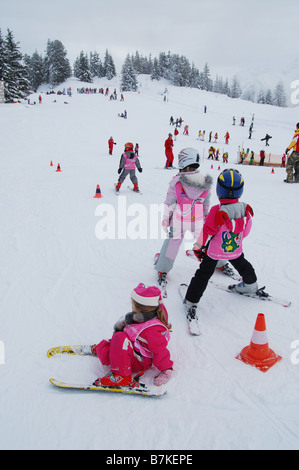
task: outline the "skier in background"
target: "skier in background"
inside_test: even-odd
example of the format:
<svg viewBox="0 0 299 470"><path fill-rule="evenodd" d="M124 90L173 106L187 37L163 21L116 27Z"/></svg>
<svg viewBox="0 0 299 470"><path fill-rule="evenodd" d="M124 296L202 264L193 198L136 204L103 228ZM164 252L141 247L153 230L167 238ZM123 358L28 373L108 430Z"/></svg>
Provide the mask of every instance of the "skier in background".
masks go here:
<svg viewBox="0 0 299 470"><path fill-rule="evenodd" d="M115 190L117 194L120 189L122 184L128 175L133 183L133 191L140 192L138 185L138 180L135 173L136 167L139 172L143 172L138 158L135 154L133 149L134 149L133 143L127 142L125 145L125 150L121 157L118 172L120 175Z"/></svg>
<svg viewBox="0 0 299 470"><path fill-rule="evenodd" d="M266 134L266 136L262 139L261 140L261 141L265 141L266 142L265 145L268 146L269 146L269 142L268 144L269 140L273 137L268 134Z"/></svg>
<svg viewBox="0 0 299 470"><path fill-rule="evenodd" d="M173 148L174 144L171 132L170 134L169 132L168 137L165 141L164 146L165 147L166 163L165 168L171 168L173 165L174 156L173 153Z"/></svg>
<svg viewBox="0 0 299 470"><path fill-rule="evenodd" d="M116 141L115 143L114 140L112 136L111 136L109 140L108 139L109 154L112 155L113 151L113 146L116 145Z"/></svg>

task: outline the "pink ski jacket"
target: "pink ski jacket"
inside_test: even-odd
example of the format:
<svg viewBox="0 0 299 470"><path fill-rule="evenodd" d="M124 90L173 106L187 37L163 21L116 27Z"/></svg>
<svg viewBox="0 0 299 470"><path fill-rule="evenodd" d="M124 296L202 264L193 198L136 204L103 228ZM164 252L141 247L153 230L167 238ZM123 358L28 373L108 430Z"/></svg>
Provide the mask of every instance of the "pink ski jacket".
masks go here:
<svg viewBox="0 0 299 470"><path fill-rule="evenodd" d="M130 324L125 326L124 331L132 343L135 351L145 357L152 359L154 367L161 371L173 368L173 363L170 357L170 353L167 347L170 336L168 328L158 319L154 317L154 319L141 323Z"/></svg>

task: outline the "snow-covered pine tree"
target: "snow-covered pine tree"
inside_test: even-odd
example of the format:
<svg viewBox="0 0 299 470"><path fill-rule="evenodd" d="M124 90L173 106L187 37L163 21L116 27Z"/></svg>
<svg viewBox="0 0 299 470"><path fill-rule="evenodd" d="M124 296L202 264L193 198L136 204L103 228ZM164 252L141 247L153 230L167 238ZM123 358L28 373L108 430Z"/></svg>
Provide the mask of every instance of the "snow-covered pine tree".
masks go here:
<svg viewBox="0 0 299 470"><path fill-rule="evenodd" d="M263 90L260 90L259 95L258 93L257 103L264 104L265 104L265 94Z"/></svg>
<svg viewBox="0 0 299 470"><path fill-rule="evenodd" d="M159 65L158 59L156 58L154 58L153 65L153 67L151 75L151 80L155 80L159 81L162 75L161 76L161 71Z"/></svg>
<svg viewBox="0 0 299 470"><path fill-rule="evenodd" d="M4 69L5 53L4 40L2 36L2 32L0 28L0 81L3 81L4 73Z"/></svg>
<svg viewBox="0 0 299 470"><path fill-rule="evenodd" d="M236 76L234 76L232 82L230 94L231 99L232 98L237 98L241 97L242 93L242 91L238 80Z"/></svg>
<svg viewBox="0 0 299 470"><path fill-rule="evenodd" d="M276 106L282 107L286 107L287 105L287 101L283 83L281 80L277 85L274 91L273 104Z"/></svg>
<svg viewBox="0 0 299 470"><path fill-rule="evenodd" d="M72 75L72 70L69 61L67 57L67 52L64 47L61 41L57 40L52 41L48 40L47 45L46 56L44 61L45 75L45 82L46 82L53 86L58 85L64 81Z"/></svg>
<svg viewBox="0 0 299 470"><path fill-rule="evenodd" d="M103 64L104 70L104 76L109 80L111 80L115 75L116 77L116 71L114 63L112 57L109 53L107 49L106 49L104 61L104 66Z"/></svg>
<svg viewBox="0 0 299 470"><path fill-rule="evenodd" d="M23 63L23 58L21 53L20 53L18 44L14 40L13 32L8 29L7 31L7 35L4 41L4 59L2 65L2 79L4 83L4 93L6 102L11 102L15 99L21 99L27 97L29 90L29 82L27 76L27 71L25 66Z"/></svg>
<svg viewBox="0 0 299 470"><path fill-rule="evenodd" d="M41 55L40 56L36 50L31 57L28 55L24 55L24 62L27 68L29 82L32 90L37 90L40 85L44 82L43 63L43 59Z"/></svg>
<svg viewBox="0 0 299 470"><path fill-rule="evenodd" d="M171 67L172 75L172 81L173 85L178 86L190 86L190 82L191 68L190 64L187 58L183 56L176 55L172 55Z"/></svg>
<svg viewBox="0 0 299 470"><path fill-rule="evenodd" d="M129 54L128 54L122 67L121 74L121 89L125 91L136 91L137 89L137 83L136 74L135 70L133 66L132 60Z"/></svg>
<svg viewBox="0 0 299 470"><path fill-rule="evenodd" d="M89 83L92 83L92 75L89 66L88 56L82 51L81 50L79 57L75 60L73 69L74 73L74 76L77 78L81 81Z"/></svg>
<svg viewBox="0 0 299 470"><path fill-rule="evenodd" d="M213 87L213 82L210 75L210 70L208 64L206 63L204 67L203 71L200 75L200 88L207 91L212 91Z"/></svg>
<svg viewBox="0 0 299 470"><path fill-rule="evenodd" d="M272 93L270 89L268 89L265 96L265 104L268 104L273 105Z"/></svg>
<svg viewBox="0 0 299 470"><path fill-rule="evenodd" d="M192 88L199 88L199 70L195 67L194 63L192 63L189 80L189 86Z"/></svg>
<svg viewBox="0 0 299 470"><path fill-rule="evenodd" d="M89 61L89 66L90 72L92 77L104 77L104 70L102 62L99 56L98 52L90 52Z"/></svg>

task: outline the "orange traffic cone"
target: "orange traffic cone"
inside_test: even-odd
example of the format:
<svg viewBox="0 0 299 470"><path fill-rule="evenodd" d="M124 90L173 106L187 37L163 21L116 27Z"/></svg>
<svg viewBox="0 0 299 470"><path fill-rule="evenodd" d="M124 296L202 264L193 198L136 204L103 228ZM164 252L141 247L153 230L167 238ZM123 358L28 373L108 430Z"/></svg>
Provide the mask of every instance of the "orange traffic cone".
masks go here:
<svg viewBox="0 0 299 470"><path fill-rule="evenodd" d="M50 166L53 166L53 163L51 159Z"/></svg>
<svg viewBox="0 0 299 470"><path fill-rule="evenodd" d="M60 165L58 162L56 173L57 172L61 172Z"/></svg>
<svg viewBox="0 0 299 470"><path fill-rule="evenodd" d="M276 173L274 172L274 168L272 168L271 174L272 174Z"/></svg>
<svg viewBox="0 0 299 470"><path fill-rule="evenodd" d="M101 186L97 185L96 192L94 198L102 198L101 189L100 191L100 187Z"/></svg>
<svg viewBox="0 0 299 470"><path fill-rule="evenodd" d="M251 340L250 345L245 347L241 352L236 358L243 361L245 363L253 366L257 368L263 372L266 372L281 359L281 356L277 355L274 351L269 348L267 337L265 318L264 314L259 313L257 317L255 326Z"/></svg>

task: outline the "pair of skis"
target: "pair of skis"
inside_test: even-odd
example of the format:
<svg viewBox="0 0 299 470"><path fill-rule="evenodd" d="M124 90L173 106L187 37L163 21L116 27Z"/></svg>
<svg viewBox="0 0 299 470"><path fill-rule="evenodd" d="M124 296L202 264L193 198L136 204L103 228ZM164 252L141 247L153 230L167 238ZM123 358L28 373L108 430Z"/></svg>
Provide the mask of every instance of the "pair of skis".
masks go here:
<svg viewBox="0 0 299 470"><path fill-rule="evenodd" d="M256 293L241 293L236 291L233 285L225 286L212 279L208 282L217 288L229 292L236 293L240 295L265 301L271 301L277 304L285 307L289 307L291 305L291 301L284 299L271 295L265 291L265 286L259 289L258 289ZM243 281L239 274L234 271L233 268L225 266L223 270L219 269L215 269L217 270L230 277L230 278L240 282ZM193 251L194 250L187 250L186 255L197 260L198 261Z"/></svg>
<svg viewBox="0 0 299 470"><path fill-rule="evenodd" d="M71 383L58 380L54 378L49 379L50 383L55 386L64 389L69 389L91 391L95 391L119 393L152 397L160 397L166 394L166 391L158 387L156 389L152 389L140 381L141 374L134 377L134 386L118 386L116 387L100 386L95 385L92 381L89 383ZM52 348L48 350L47 355L50 358L57 355L64 354L76 356L94 356L91 345L76 345L74 346L61 346Z"/></svg>
<svg viewBox="0 0 299 470"><path fill-rule="evenodd" d="M231 293L236 293L236 294L251 298L275 303L284 307L290 307L291 301L284 299L271 295L265 291L265 287L258 289L256 293L241 293L235 290L235 285L224 286L224 285L212 279L208 282L214 286L214 287L225 291ZM200 334L198 319L196 312L196 308L194 308L192 314L188 312L184 303L185 298L188 287L187 284L182 283L179 287L179 293L184 306L184 312L187 318L189 333L194 336L199 336ZM229 266L228 268L226 267L222 272L219 268L219 272L220 272L229 277L240 282L242 280L238 274ZM187 250L186 255L197 260L196 256L194 254L193 250ZM158 253L155 258L156 260L158 257ZM166 286L163 287L166 289Z"/></svg>
<svg viewBox="0 0 299 470"><path fill-rule="evenodd" d="M127 186L127 189L129 189L135 193L140 195L144 195L143 194L138 188L138 191L134 190L131 186ZM115 193L118 197L120 195L120 191L116 189L116 186L115 189Z"/></svg>

